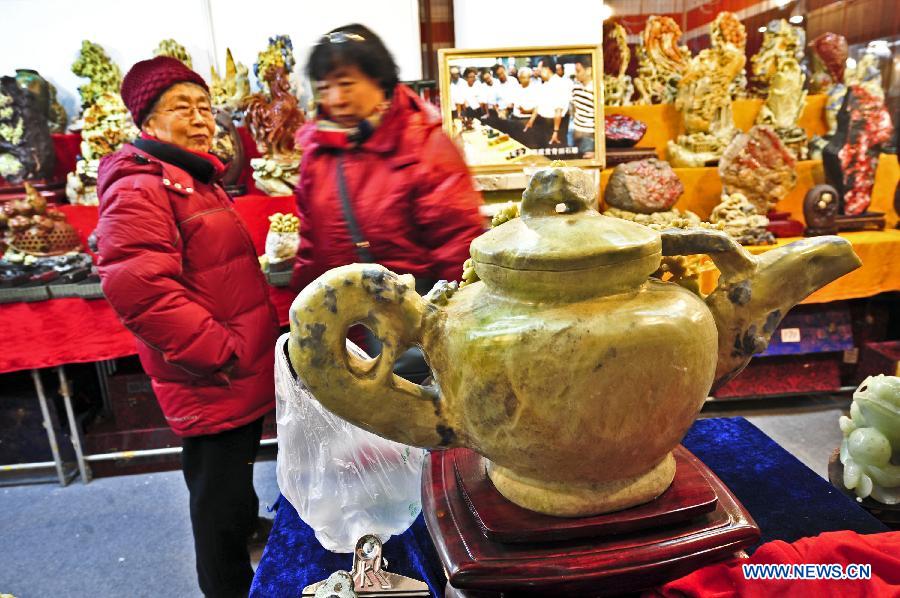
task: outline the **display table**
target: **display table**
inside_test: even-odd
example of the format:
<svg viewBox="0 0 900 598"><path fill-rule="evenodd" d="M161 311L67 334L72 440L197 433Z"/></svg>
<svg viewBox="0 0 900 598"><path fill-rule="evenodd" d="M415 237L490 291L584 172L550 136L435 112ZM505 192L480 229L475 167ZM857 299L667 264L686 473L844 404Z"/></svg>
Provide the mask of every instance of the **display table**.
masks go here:
<svg viewBox="0 0 900 598"><path fill-rule="evenodd" d="M48 463L7 465L0 469L24 469L54 466L61 484L66 484L66 478L41 379L40 368L56 367L59 378L77 464L83 481L87 481L90 476L73 410L71 396L63 369L64 364L98 362L98 376L105 378L100 362L136 354L135 338L120 322L117 315L105 299L64 298L30 303L0 303L0 374L30 369L54 460ZM253 195L235 199L235 209L246 224L258 254L263 253L266 233L269 225L268 216L276 212L294 213L294 197L276 197ZM96 227L98 215L96 206L66 206L59 208L78 231L83 244L87 248L87 238ZM288 323L288 310L296 294L289 289L269 287L270 295L282 326Z"/></svg>
<svg viewBox="0 0 900 598"><path fill-rule="evenodd" d="M863 533L885 532L889 529L788 453L744 418L717 418L697 420L683 441L684 445L711 468L749 510L762 532L761 543L778 539L789 542L824 532L847 529ZM289 502L281 498L278 503L274 526L256 573L250 593L253 597L299 596L305 586L325 578L336 569L350 569L352 558L351 554L336 554L325 551L316 540L312 531L299 517ZM385 543L384 552L390 563L388 570L425 581L436 596L443 596L445 577L420 515L410 529ZM823 462L830 455L822 454Z"/></svg>

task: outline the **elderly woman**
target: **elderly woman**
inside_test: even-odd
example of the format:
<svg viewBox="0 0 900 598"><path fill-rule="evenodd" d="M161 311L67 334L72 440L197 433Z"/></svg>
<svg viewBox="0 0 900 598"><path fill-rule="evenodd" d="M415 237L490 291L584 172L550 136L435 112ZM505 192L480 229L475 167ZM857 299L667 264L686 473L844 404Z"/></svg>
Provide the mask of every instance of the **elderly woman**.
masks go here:
<svg viewBox="0 0 900 598"><path fill-rule="evenodd" d="M138 141L103 159L99 171L100 218L98 226L99 268L103 291L125 326L135 334L139 356L170 427L183 438L182 464L188 489L200 589L208 596L246 596L253 576L246 543L257 526L258 499L253 488L252 473L265 414L274 407L273 350L279 327L249 234L217 179L225 168L209 151L215 128L208 89L203 79L176 59L159 57L136 63L122 81L121 96L142 132Z"/></svg>
<svg viewBox="0 0 900 598"><path fill-rule="evenodd" d="M463 263L469 256L469 243L484 230L478 208L481 202L459 150L442 131L439 113L398 80L398 68L380 38L362 25L349 25L325 34L311 52L307 69L318 99L318 118L301 128L297 142L304 152L296 194L301 223L301 239L292 284L298 291L331 268L358 262L377 262L398 273L413 274L421 293L438 279L455 280L461 276ZM428 369L420 358L421 372L396 371L414 380Z"/></svg>

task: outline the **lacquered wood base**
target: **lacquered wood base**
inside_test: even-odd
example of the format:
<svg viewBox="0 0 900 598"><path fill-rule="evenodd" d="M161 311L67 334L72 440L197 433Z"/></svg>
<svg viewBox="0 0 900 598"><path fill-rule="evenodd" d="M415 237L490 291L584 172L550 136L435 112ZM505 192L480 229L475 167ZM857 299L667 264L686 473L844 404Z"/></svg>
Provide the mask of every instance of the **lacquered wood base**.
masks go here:
<svg viewBox="0 0 900 598"><path fill-rule="evenodd" d="M681 446L674 451L678 467L673 487L654 502L623 511L584 519L555 518L525 511L503 499L484 477L481 457L465 449L431 452L423 477L423 509L429 530L448 577L448 596L480 597L521 594L597 596L635 592L674 579L708 563L727 558L759 539L759 529L736 499L705 465ZM498 535L516 542L498 542L487 537Z"/></svg>

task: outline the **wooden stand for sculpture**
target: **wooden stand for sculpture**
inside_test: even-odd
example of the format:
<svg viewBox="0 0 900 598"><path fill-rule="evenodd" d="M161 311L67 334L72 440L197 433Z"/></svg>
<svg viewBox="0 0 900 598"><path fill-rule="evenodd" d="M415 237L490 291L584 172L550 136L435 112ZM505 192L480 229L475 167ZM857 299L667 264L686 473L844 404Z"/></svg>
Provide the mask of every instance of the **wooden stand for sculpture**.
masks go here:
<svg viewBox="0 0 900 598"><path fill-rule="evenodd" d="M852 499L857 501L860 506L893 530L900 530L900 505L889 505L881 503L869 498L859 501L856 495L853 491L846 489L843 484L843 474L844 468L839 457L840 449L836 447L829 458L828 467L829 480L833 486Z"/></svg>
<svg viewBox="0 0 900 598"><path fill-rule="evenodd" d="M612 168L619 164L652 158L658 157L654 148L640 148L636 147L626 148L607 147L605 155L606 159L605 164L605 168Z"/></svg>
<svg viewBox="0 0 900 598"><path fill-rule="evenodd" d="M777 238L797 237L804 235L804 228L801 222L790 218L791 212L781 212L771 211L766 215L770 223L765 228Z"/></svg>
<svg viewBox="0 0 900 598"><path fill-rule="evenodd" d="M706 564L731 557L742 548L757 542L760 532L748 512L705 465L680 445L675 451L677 474L670 488L654 501L618 512L584 518L560 518L529 511L512 504L497 492L486 473L484 458L465 448L430 453L423 477L423 510L429 531L448 576L447 597L498 597L524 592L550 596L577 595L593 596L634 592L680 577Z"/></svg>

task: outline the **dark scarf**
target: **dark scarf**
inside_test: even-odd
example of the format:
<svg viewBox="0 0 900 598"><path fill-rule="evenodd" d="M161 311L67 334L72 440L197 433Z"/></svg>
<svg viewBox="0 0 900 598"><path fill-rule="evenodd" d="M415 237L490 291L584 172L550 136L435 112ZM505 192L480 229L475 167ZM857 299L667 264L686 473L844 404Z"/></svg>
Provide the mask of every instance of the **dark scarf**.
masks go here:
<svg viewBox="0 0 900 598"><path fill-rule="evenodd" d="M375 130L379 127L392 104L389 99L376 107L373 114L362 120L357 126L351 127L342 126L322 115L316 120L316 140L321 146L344 150L356 147L362 144L374 134Z"/></svg>
<svg viewBox="0 0 900 598"><path fill-rule="evenodd" d="M181 168L189 174L196 180L208 184L214 181L224 173L225 168L221 161L211 154L195 152L173 144L163 142L146 134L143 134L133 142L134 146L160 160Z"/></svg>

